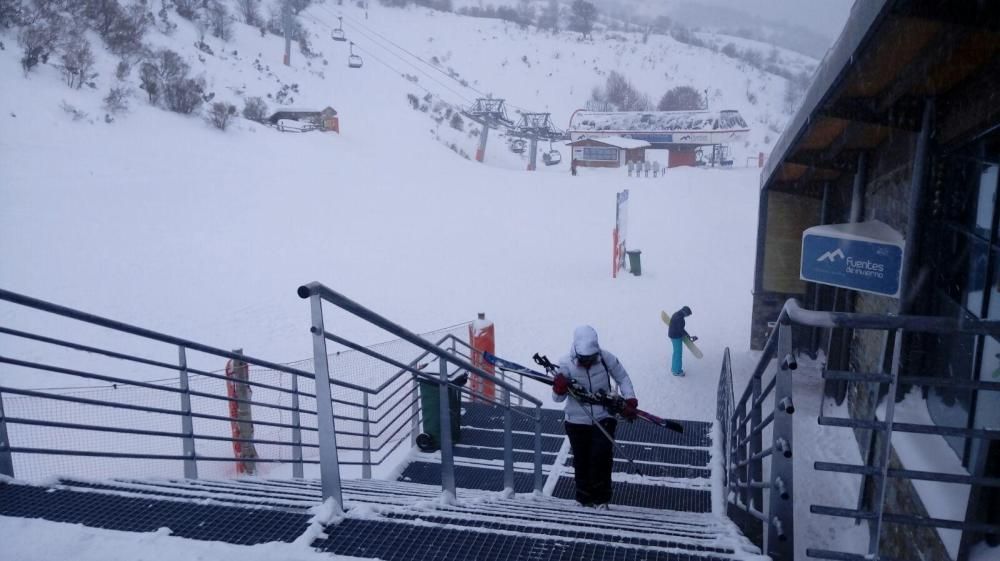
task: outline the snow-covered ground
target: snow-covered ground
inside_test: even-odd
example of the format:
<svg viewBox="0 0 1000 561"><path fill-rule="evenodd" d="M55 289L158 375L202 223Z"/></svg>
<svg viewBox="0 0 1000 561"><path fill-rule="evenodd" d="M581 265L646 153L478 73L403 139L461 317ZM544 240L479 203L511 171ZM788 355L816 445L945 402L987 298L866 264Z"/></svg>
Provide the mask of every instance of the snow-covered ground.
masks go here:
<svg viewBox="0 0 1000 561"><path fill-rule="evenodd" d="M568 350L573 327L589 322L631 373L642 407L668 417L712 421L722 351L729 346L736 355L738 393L754 360L748 351L758 194L758 169L672 169L662 178L627 179L624 171L583 169L573 178L566 162L536 173L523 173L524 159L503 149L502 137L492 136L486 166L461 158L433 138L437 135L473 154L476 138L432 121L405 98L429 90L458 105L485 92L508 98L511 110L550 111L561 128L612 70L619 70L654 99L676 84L709 89L711 108L739 108L753 128L748 144L734 147L737 159L768 150L788 118L782 111L783 79L744 68L738 61L664 37L623 34L580 42L573 33L543 34L493 20L466 18L421 9L389 10L372 1L369 20L353 6L344 6L345 27L366 60L363 70L346 69L347 46L325 39L339 12L326 4L307 9L302 21L317 34L318 58L307 61L294 51L292 68L280 66L281 40L238 24L231 44L210 39L215 55L200 53L190 46L199 36L183 19L173 37L151 33L150 42L179 50L220 99L242 106L242 96L274 94L295 83L294 106L336 107L343 134L285 134L242 120L224 134L198 120L149 107L139 90L129 113L106 125L99 100L113 82L115 60L99 49L99 90L68 90L50 65L23 77L13 47L0 52L0 229L0 287L156 330L280 362L311 357L308 305L294 294L302 283L319 280L417 333L472 320L481 311L497 324L497 354L525 363L534 351L556 356ZM4 518L0 535L37 536L51 551L16 550L18 560L71 550L86 560L88 542L110 544L90 559L146 548L151 556L271 559L268 549L193 543L157 534L138 536ZM0 304L0 325L71 339L175 361L176 353ZM685 305L695 311L688 324L706 355L701 361L687 357L685 378L669 376L666 331L658 315ZM629 249L641 249L643 276L610 278L615 192L630 188ZM3 367L1 385L40 387L80 385L80 380ZM845 533L803 513L796 527L813 547L843 545ZM384 341L387 335L336 312L327 318L327 329L362 342ZM37 347L2 337L0 354L68 366ZM857 453L852 442L806 431L796 442L812 442L814 452ZM837 486L798 486L818 503L830 504L847 492ZM467 88L392 46L385 37L445 70L452 69L473 88ZM810 378L809 393L797 400L804 411L819 400L818 383ZM152 380L163 372L121 370L105 372ZM61 106L65 102L89 115L75 122ZM216 371L224 365L208 360L191 365ZM10 32L0 32L4 44L17 45Z"/></svg>

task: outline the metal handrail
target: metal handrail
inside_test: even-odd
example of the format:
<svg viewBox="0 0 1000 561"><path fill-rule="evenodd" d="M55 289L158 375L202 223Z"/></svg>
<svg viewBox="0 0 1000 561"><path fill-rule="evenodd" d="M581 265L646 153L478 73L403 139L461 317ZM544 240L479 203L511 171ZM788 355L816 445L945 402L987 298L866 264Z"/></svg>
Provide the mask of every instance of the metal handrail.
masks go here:
<svg viewBox="0 0 1000 561"><path fill-rule="evenodd" d="M534 480L536 492L540 492L543 486L541 443L541 400L474 365L456 354L431 343L388 319L317 282L313 282L299 287L297 293L301 298L310 300L312 323L310 330L312 335L317 384L318 423L321 463L321 485L323 497L333 499L338 505L342 505L341 487L335 428L332 415L328 414L329 368L327 360L327 340L332 341L409 372L415 377L426 379L427 373L415 368L415 364L407 365L331 333L324 326L323 303L327 302L422 349L438 358L440 373L435 383L441 392L440 413L442 419L450 419L449 363L493 383L503 390L503 406L505 410L505 425L509 433L512 410L509 397L512 393L535 405L535 459ZM449 501L454 499L456 490L450 422L441 422L441 445L442 487ZM513 489L513 455L511 439L505 440L504 465L505 488ZM365 452L365 460L370 461L370 452ZM370 467L366 467L365 474L370 473Z"/></svg>
<svg viewBox="0 0 1000 561"><path fill-rule="evenodd" d="M900 376L898 370L902 331L949 334L987 335L1000 338L1000 322L958 317L891 315L806 310L794 299L788 299L782 308L745 389L732 409L724 393L725 385L732 382L731 363L728 347L724 356L718 391L717 418L723 428L727 494L730 513L742 512L763 526L763 532L747 532L761 536L761 545L773 559L792 559L794 554L794 520L791 507L793 501L792 438L790 415L794 412L790 372L797 367L791 344L791 326L796 325L818 328L846 328L891 331L896 332L892 372L885 374L838 373L835 377L891 385L889 395L894 395L895 385L902 383L931 386L950 385L933 378L918 376ZM984 525L895 515L883 512L886 477L922 479L994 486L996 479L955 476L888 468L889 439L885 438L880 458L873 458L877 466L852 466L817 461L817 469L859 474L877 479L875 512L865 513L859 510L813 507L812 512L869 519L875 524L868 555L877 555L882 522L905 523L984 531ZM819 417L820 424L882 431L909 432L994 439L1000 438L1000 431L957 427L942 427L893 422L891 405L887 408L886 421L845 419ZM973 390L998 391L1000 385L994 382L962 381L954 385ZM771 445L764 449L760 435L768 424L773 424ZM780 359L773 378L764 387L762 379L776 357ZM770 489L770 507L766 515L762 511L762 489ZM763 416L762 406L773 393L774 410ZM770 482L763 479L763 459L771 461ZM1000 532L999 527L989 531Z"/></svg>
<svg viewBox="0 0 1000 561"><path fill-rule="evenodd" d="M154 331L54 304L6 290L0 288L0 299L17 304L73 319L154 340L184 348L265 367L274 370L315 380L314 374L284 365L245 355L180 338L167 335Z"/></svg>
<svg viewBox="0 0 1000 561"><path fill-rule="evenodd" d="M542 401L495 376L464 360L455 358L439 347L435 346L418 335L353 301L318 282L313 282L299 287L298 292L300 298L307 299L313 296L318 296L323 300L335 305L348 312L371 323L376 326L432 354L445 361L459 366L463 369L476 374L492 382L499 387L527 400L534 405L541 406ZM336 342L343 344L345 340L322 330L323 336Z"/></svg>

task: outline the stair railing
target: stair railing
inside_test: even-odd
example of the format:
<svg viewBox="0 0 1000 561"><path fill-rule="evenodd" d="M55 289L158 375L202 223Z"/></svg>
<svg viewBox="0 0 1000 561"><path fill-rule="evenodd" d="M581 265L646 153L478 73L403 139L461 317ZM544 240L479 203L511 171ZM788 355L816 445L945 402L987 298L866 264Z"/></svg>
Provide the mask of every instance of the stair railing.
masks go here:
<svg viewBox="0 0 1000 561"><path fill-rule="evenodd" d="M425 339L320 283L314 282L298 288L300 298L310 299L315 372L317 387L317 404L320 453L321 485L324 498L330 497L342 505L339 461L333 415L328 409L330 403L329 386L330 381L327 345L328 340L360 352L411 373L415 378L436 384L440 392L442 488L452 498L456 493L454 463L450 422L451 415L448 391L452 388L463 391L449 380L449 365L474 374L492 382L502 390L502 405L505 416L505 444L504 479L506 489L513 489L512 414L526 414L514 408L510 402L510 395L515 394L535 407L532 417L535 430L534 449L534 490L541 493L544 482L542 471L541 401L504 380L478 368L462 357ZM403 364L328 331L324 325L323 302L331 304L422 349L437 359L439 368L437 378L410 365Z"/></svg>
<svg viewBox="0 0 1000 561"><path fill-rule="evenodd" d="M792 417L794 413L792 372L798 367L792 344L792 326L881 330L893 335L891 369L885 373L826 372L825 379L889 385L884 420L818 417L820 425L872 430L881 435L875 454L869 455L864 466L815 461L814 470L858 474L870 478L875 487L870 506L850 509L810 504L810 513L867 520L873 525L867 555L807 548L807 556L819 559L861 561L879 559L884 522L1000 534L1000 526L964 521L934 519L906 514L884 512L888 477L967 484L973 486L1000 486L1000 479L889 468L892 432L907 432L1000 441L1000 431L894 422L894 397L899 383L930 387L952 387L978 391L1000 391L1000 383L921 376L900 376L899 369L903 332L1000 336L1000 322L933 316L905 316L803 310L795 299L789 299L782 309L747 386L736 403L731 402L732 370L728 347L724 356L718 391L717 416L723 431L727 511L748 537L776 561L794 560L794 490ZM763 434L769 426L772 432L768 447L764 449ZM766 384L764 378L776 358L778 362ZM764 460L769 461L769 477L764 477ZM763 491L769 491L765 513Z"/></svg>
<svg viewBox="0 0 1000 561"><path fill-rule="evenodd" d="M0 289L0 300L74 321L74 327L85 324L106 328L116 335L127 334L138 337L151 355L154 349L164 355L164 345L178 357L175 363L59 338L48 332L30 332L0 326L0 334L31 342L44 352L46 359L27 360L10 356L0 356L0 362L8 372L16 369L41 376L59 375L106 383L115 388L140 388L154 396L140 404L94 398L72 393L0 385L0 475L15 477L14 454L171 461L182 462L184 478L198 478L198 462L235 462L248 467L251 474L260 463L286 463L290 460L253 454L235 458L231 455L196 452L208 442L226 442L243 446L273 446L292 449L293 470L300 475L303 464L316 464L315 460L303 459L301 448L317 448L318 444L302 443L301 434L317 430L301 423L301 416L316 416L317 412L299 406L299 397L314 398L313 394L298 389L298 381L315 379L313 373L240 353L229 351L102 317L9 291ZM204 355L213 358L224 358L291 376L291 387L246 380L235 383L291 397L292 405L240 398L221 392L204 392L191 388L192 379L234 381L225 375L191 366ZM225 436L211 431L196 432L196 426L215 422L234 423L231 416L214 414L212 407L192 408L192 398L216 405L224 412L226 406L248 405L292 414L292 422L254 420L252 425L290 431L291 439L237 436L237 431ZM3 394L36 398L38 403L58 402L80 408L55 413L87 411L91 418L19 415L13 406L4 411ZM46 430L54 429L76 431L63 438L68 444L57 447L55 437L40 446L12 442L13 427ZM159 369L176 377L146 381L111 375L104 368L119 367ZM145 445L135 451L134 441L106 441L96 449L81 437L109 434L146 437ZM56 364L55 357L61 354L71 361L87 355L96 366L87 369ZM137 412L141 417L118 423L99 423L113 410ZM162 449L164 441L179 444L177 453ZM179 431L170 430L164 425L177 421Z"/></svg>

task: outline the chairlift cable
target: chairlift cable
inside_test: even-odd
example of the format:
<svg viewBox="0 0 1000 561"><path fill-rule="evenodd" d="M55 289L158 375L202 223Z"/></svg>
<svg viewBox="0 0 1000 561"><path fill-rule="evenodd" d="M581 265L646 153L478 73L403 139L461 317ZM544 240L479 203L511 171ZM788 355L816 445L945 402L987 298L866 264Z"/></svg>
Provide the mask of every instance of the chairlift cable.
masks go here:
<svg viewBox="0 0 1000 561"><path fill-rule="evenodd" d="M386 62L367 49L361 46L355 40L354 45L359 51L365 52L366 56L381 64L394 73L403 78L406 74ZM301 13L314 23L327 27L332 27L326 23L310 14ZM437 95L436 93L431 91L419 83L412 83L414 85L431 95Z"/></svg>
<svg viewBox="0 0 1000 561"><path fill-rule="evenodd" d="M378 39L359 29L355 28L354 31L368 40L370 44L377 45L390 54L394 56L410 67L416 72L422 74L442 88L450 92L466 103L471 103L471 99L462 93L452 88L446 83L439 80L418 66L390 48L380 42Z"/></svg>
<svg viewBox="0 0 1000 561"><path fill-rule="evenodd" d="M343 16L356 27L363 27L369 32L421 62L425 65L433 69L462 86L474 92L481 97L487 97L487 95L466 82L465 84L459 79L445 71L438 66L428 61L385 36L370 26L362 22L355 20L349 16ZM332 9L320 4L320 8L332 13Z"/></svg>

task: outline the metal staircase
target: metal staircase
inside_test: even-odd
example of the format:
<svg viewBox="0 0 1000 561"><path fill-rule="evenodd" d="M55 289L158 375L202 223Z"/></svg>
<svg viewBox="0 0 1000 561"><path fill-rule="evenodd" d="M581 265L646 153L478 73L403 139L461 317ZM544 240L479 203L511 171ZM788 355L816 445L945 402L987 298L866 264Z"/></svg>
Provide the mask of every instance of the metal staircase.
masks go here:
<svg viewBox="0 0 1000 561"><path fill-rule="evenodd" d="M130 532L153 532L168 527L174 536L246 545L273 542L294 543L341 555L397 561L594 559L696 561L762 559L758 551L723 514L711 488L722 470L710 423L685 421L683 435L640 423L620 423L616 439L645 474L639 477L623 459L614 463L615 492L609 511L581 507L574 501L572 458L562 427L562 411L547 409L517 384L474 367L467 344L451 335L430 343L321 285L308 285L299 294L311 300L314 359L311 365L283 365L181 339L1 290L0 299L39 311L94 325L179 349L177 364L3 327L0 333L56 349L40 363L0 355L0 364L139 387L146 400L136 400L120 390L86 396L0 386L0 396L52 402L69 411L113 410L112 419L32 416L30 407L0 409L0 516L34 518ZM442 452L422 453L414 446L391 480L372 480L372 468L398 457L391 452L414 442L421 420L417 379L442 391L463 391L460 440L452 446L449 423L442 423ZM64 477L33 482L16 478L15 468L36 457L122 461L142 469L157 462L172 466L176 475L140 477ZM335 305L395 334L416 347L415 359L401 360L382 349L359 346L323 328L322 304ZM276 382L260 376L246 382L256 393L247 397L216 395L191 381L226 379L191 360L195 354L241 361L280 376ZM93 368L58 366L55 359L69 350L178 372L178 384L137 382ZM240 462L290 464L291 479L204 477L235 459L208 446L217 441L256 445L260 455L240 458ZM380 365L386 373L369 387L346 380L325 342L333 341ZM228 417L211 412L228 403L274 409L280 413L257 426L268 435L228 436ZM453 385L452 376L460 370L492 379L502 391L494 401ZM111 437L112 449L92 445L103 440L59 439L68 432ZM142 444L165 443L165 449L132 449L129 438L142 438ZM441 418L450 418L449 399L441 399ZM302 478L303 468L318 469L319 479ZM365 369L350 358L351 369Z"/></svg>

